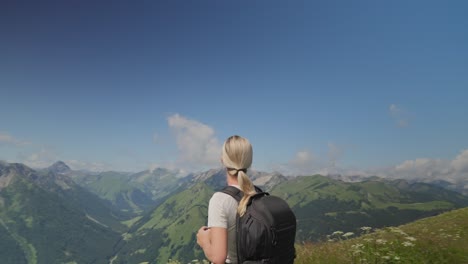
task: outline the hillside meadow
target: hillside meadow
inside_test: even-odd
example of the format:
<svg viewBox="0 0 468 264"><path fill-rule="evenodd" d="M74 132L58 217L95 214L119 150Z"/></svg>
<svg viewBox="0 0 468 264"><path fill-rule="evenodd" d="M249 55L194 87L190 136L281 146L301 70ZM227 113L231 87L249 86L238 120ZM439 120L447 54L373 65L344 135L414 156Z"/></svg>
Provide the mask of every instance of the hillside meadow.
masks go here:
<svg viewBox="0 0 468 264"><path fill-rule="evenodd" d="M377 229L370 227L362 227L358 230L348 231L342 231L338 230L329 235L327 241L312 243L305 243L296 245L297 253L295 264L311 264L315 263L334 264L348 263L353 264L362 264L369 263L376 264L409 263L459 264L468 263L468 207L447 212L437 216L425 218L402 226ZM192 260L192 264L208 264L207 260ZM181 262L174 260L169 260L168 264L181 264Z"/></svg>
<svg viewBox="0 0 468 264"><path fill-rule="evenodd" d="M317 243L306 243L297 246L297 255L296 264L324 263L438 263L468 263L468 207L444 213L440 215L423 219L397 227L388 227L375 230L371 227L363 227L358 230L338 230L328 236L328 240ZM360 234L360 237L352 238Z"/></svg>

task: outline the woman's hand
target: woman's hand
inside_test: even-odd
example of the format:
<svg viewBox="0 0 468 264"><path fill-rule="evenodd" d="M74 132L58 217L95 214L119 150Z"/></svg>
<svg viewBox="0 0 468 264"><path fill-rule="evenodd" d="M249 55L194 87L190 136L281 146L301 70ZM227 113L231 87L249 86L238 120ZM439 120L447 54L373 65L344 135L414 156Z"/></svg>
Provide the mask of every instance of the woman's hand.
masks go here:
<svg viewBox="0 0 468 264"><path fill-rule="evenodd" d="M203 248L208 244L210 244L210 228L205 226L203 226L198 230L197 237L197 244L202 248Z"/></svg>

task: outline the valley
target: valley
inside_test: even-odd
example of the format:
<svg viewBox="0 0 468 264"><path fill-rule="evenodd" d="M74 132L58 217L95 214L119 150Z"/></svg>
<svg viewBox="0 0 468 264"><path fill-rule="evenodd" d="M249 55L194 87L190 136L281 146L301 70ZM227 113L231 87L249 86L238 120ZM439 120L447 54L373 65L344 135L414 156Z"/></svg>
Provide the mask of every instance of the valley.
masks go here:
<svg viewBox="0 0 468 264"><path fill-rule="evenodd" d="M35 170L21 164L1 162L0 167L0 255L3 263L110 263L166 263L171 259L185 263L194 259L203 259L203 254L196 244L195 233L200 226L206 224L207 205L211 195L225 184L225 172L221 168L193 174L183 175L164 169L135 173L111 172L92 173L83 171L74 171L61 161L45 169ZM355 232L362 226L377 228L402 225L419 219L468 206L468 197L448 189L426 183L373 178L350 182L319 175L295 177L286 177L281 174L251 171L250 175L255 184L267 191L286 200L295 213L298 221L297 242L301 244L321 241L336 230L347 230Z"/></svg>

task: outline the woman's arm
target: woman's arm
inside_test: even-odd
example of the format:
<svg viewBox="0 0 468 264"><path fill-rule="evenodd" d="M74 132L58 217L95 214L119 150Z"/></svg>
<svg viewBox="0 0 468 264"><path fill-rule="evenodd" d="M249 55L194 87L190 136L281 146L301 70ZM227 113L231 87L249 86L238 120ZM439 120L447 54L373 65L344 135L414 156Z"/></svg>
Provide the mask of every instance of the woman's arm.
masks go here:
<svg viewBox="0 0 468 264"><path fill-rule="evenodd" d="M220 227L214 227L208 228L204 226L199 229L197 236L197 242L203 250L205 255L212 263L217 264L225 263L227 255L227 229Z"/></svg>

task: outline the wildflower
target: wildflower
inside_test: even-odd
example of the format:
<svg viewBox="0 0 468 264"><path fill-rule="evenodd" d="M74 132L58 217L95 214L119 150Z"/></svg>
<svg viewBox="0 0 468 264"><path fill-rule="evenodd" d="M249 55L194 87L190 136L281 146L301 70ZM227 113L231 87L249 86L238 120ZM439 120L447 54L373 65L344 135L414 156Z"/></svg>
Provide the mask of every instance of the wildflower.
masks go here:
<svg viewBox="0 0 468 264"><path fill-rule="evenodd" d="M363 231L369 231L373 228L366 226L359 228Z"/></svg>
<svg viewBox="0 0 468 264"><path fill-rule="evenodd" d="M388 260L390 259L390 256L382 256L383 259Z"/></svg>
<svg viewBox="0 0 468 264"><path fill-rule="evenodd" d="M364 245L362 244L355 244L351 246L351 249L353 256L359 255L363 253L365 253L360 249L364 247Z"/></svg>
<svg viewBox="0 0 468 264"><path fill-rule="evenodd" d="M384 239L377 239L376 242L377 244L382 245L386 244L387 241Z"/></svg>
<svg viewBox="0 0 468 264"><path fill-rule="evenodd" d="M332 236L336 235L340 235L344 233L341 231L336 231L332 233Z"/></svg>
<svg viewBox="0 0 468 264"><path fill-rule="evenodd" d="M394 227L390 227L390 231L394 233L396 233L406 236L407 234L402 230L398 228Z"/></svg>
<svg viewBox="0 0 468 264"><path fill-rule="evenodd" d="M369 243L373 241L373 239L371 238L364 238L363 240Z"/></svg>
<svg viewBox="0 0 468 264"><path fill-rule="evenodd" d="M404 245L402 246L409 247L414 246L414 244L408 241L406 241L402 243Z"/></svg>
<svg viewBox="0 0 468 264"><path fill-rule="evenodd" d="M360 249L360 248L364 247L364 245L359 243L357 244L355 244L351 246L351 248L356 249Z"/></svg>
<svg viewBox="0 0 468 264"><path fill-rule="evenodd" d="M352 232L348 232L342 235L342 236L347 238L348 237L352 236L355 234Z"/></svg>
<svg viewBox="0 0 468 264"><path fill-rule="evenodd" d="M400 260L400 257L398 256L394 256L395 261L396 260Z"/></svg>
<svg viewBox="0 0 468 264"><path fill-rule="evenodd" d="M408 236L404 238L410 241L416 241L417 239L413 237L409 236Z"/></svg>

